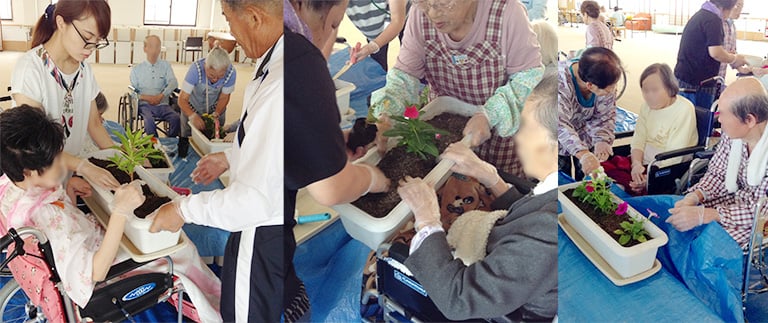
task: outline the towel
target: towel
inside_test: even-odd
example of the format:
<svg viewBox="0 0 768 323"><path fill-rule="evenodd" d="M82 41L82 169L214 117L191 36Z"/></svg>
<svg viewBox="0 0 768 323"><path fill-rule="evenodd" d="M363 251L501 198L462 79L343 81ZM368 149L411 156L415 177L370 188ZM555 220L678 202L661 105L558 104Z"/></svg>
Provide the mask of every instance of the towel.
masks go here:
<svg viewBox="0 0 768 323"><path fill-rule="evenodd" d="M750 154L747 166L747 182L749 186L758 186L766 174L766 168L768 168L768 129L765 129L760 139ZM735 193L738 189L737 180L741 161L743 144L746 144L740 139L734 139L731 144L731 149L728 158L728 163L726 171L726 187L729 193Z"/></svg>

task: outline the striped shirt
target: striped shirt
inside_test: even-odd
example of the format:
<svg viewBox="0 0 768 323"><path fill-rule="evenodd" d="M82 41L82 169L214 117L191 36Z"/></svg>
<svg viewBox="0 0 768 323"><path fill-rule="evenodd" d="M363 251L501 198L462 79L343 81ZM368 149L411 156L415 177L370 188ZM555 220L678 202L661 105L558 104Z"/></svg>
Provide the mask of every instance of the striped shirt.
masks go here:
<svg viewBox="0 0 768 323"><path fill-rule="evenodd" d="M389 24L391 20L389 12L388 0L350 0L346 12L349 18L356 27L366 36L368 40L372 40L379 36Z"/></svg>

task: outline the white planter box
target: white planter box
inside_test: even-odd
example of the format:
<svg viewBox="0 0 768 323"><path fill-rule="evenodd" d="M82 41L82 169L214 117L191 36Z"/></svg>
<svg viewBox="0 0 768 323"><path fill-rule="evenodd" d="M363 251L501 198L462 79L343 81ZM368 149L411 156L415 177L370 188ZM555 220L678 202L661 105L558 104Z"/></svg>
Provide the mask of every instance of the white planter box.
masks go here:
<svg viewBox="0 0 768 323"><path fill-rule="evenodd" d="M341 119L340 126L343 128L349 126L355 117L354 112L350 107L350 97L351 93L356 89L356 86L352 83L337 79L334 82L336 90L337 105Z"/></svg>
<svg viewBox="0 0 768 323"><path fill-rule="evenodd" d="M191 129L191 139L194 144L200 149L202 154L205 155L209 154L223 151L232 146L232 142L224 142L223 138L218 141L214 141L210 140L199 130L189 121L188 123ZM222 127L225 125L221 125Z"/></svg>
<svg viewBox="0 0 768 323"><path fill-rule="evenodd" d="M628 278L650 270L653 266L658 248L669 242L666 234L650 221L644 222L644 227L651 237L648 241L629 247L623 247L574 204L569 197L564 194L565 191L578 187L582 183L578 182L558 187L558 197L565 219L604 260L623 278ZM632 218L645 218L640 213L630 206L627 211ZM614 194L614 199L619 200Z"/></svg>
<svg viewBox="0 0 768 323"><path fill-rule="evenodd" d="M169 176L175 171L175 167L174 167L171 159L168 155L164 147L159 143L155 143L154 147L162 152L164 159L168 166L164 168L147 168L147 171L155 176L159 179L165 184L169 184Z"/></svg>
<svg viewBox="0 0 768 323"><path fill-rule="evenodd" d="M346 231L355 239L362 242L374 250L391 236L411 218L412 214L408 206L402 200L384 217L376 218L350 203L332 206L338 212ZM422 112L421 119L428 120L442 113L447 112L470 117L476 112L479 106L474 106L450 97L438 97L427 105ZM442 186L451 174L450 169L453 165L452 161L442 160L429 173L425 178L426 181L435 183L436 190ZM370 149L366 155L354 162L376 165L380 162L381 158L376 149ZM390 150L398 143L395 139L390 139L388 145Z"/></svg>
<svg viewBox="0 0 768 323"><path fill-rule="evenodd" d="M132 214L126 223L124 233L133 244L143 253L147 254L171 247L179 243L181 230L174 233L164 231L156 233L150 233L149 228L152 221L145 219L140 219ZM137 166L135 169L135 176L143 180L156 195L175 199L178 194L143 167ZM114 194L108 190L100 187L91 183L94 192L93 196L97 204L105 210L111 210L110 206L114 199ZM90 156L99 159L107 159L121 152L109 149L95 152Z"/></svg>

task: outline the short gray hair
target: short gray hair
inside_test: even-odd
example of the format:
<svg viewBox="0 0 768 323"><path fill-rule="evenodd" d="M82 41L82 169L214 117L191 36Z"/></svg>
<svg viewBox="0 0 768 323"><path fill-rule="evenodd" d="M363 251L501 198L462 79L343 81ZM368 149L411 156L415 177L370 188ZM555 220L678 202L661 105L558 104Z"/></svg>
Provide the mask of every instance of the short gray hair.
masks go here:
<svg viewBox="0 0 768 323"><path fill-rule="evenodd" d="M214 69L215 70L222 70L227 68L231 65L231 61L228 53L223 49L219 47L215 47L210 50L206 58L205 65Z"/></svg>
<svg viewBox="0 0 768 323"><path fill-rule="evenodd" d="M536 20L531 23L532 30L536 33L540 48L542 62L545 67L556 66L558 62L558 38L555 30L546 20Z"/></svg>
<svg viewBox="0 0 768 323"><path fill-rule="evenodd" d="M239 11L248 5L258 6L265 9L270 10L276 13L279 8L281 12L283 8L282 6L283 0L221 0L222 4L226 4L234 10Z"/></svg>
<svg viewBox="0 0 768 323"><path fill-rule="evenodd" d="M558 142L557 138L558 126L558 90L559 80L555 71L548 70L544 75L542 79L532 91L527 100L530 106L534 106L533 117L538 123L547 130L548 138L555 146Z"/></svg>
<svg viewBox="0 0 768 323"><path fill-rule="evenodd" d="M754 116L758 124L768 119L768 95L764 93L746 95L735 100L733 102L731 109L732 112L742 123L746 123L747 119L750 114Z"/></svg>

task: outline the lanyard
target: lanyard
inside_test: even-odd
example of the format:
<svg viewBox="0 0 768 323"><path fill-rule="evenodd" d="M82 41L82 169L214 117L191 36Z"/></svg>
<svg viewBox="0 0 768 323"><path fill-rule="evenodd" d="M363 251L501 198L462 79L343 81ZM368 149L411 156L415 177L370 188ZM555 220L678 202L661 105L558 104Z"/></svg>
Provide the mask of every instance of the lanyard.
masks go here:
<svg viewBox="0 0 768 323"><path fill-rule="evenodd" d="M44 47L38 50L38 54L43 61L43 63L48 70L50 74L61 88L66 91L64 98L62 119L65 132L68 139L71 133L70 129L73 110L73 105L74 101L72 93L76 85L82 69L83 63L80 64L71 84L68 85L61 72L56 66L50 55Z"/></svg>

